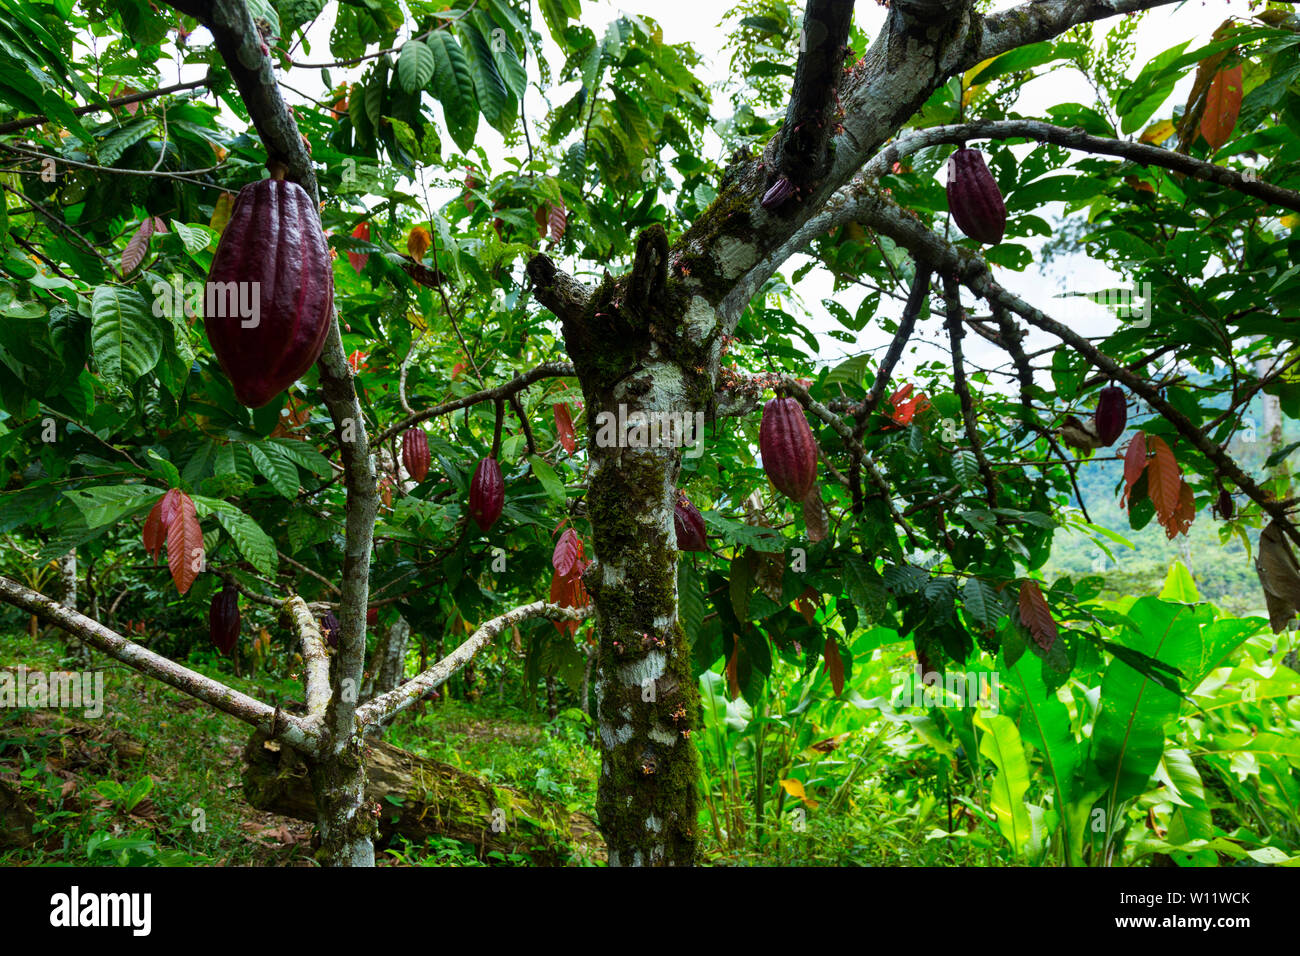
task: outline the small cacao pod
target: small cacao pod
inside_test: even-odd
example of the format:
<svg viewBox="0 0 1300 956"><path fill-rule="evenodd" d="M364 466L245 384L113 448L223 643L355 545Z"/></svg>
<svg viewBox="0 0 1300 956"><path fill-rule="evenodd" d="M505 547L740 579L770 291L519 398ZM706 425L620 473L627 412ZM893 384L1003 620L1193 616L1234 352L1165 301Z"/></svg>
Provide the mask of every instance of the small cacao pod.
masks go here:
<svg viewBox="0 0 1300 956"><path fill-rule="evenodd" d="M766 209L774 209L785 203L794 194L794 186L788 178L783 176L778 179L765 193L760 202L761 206Z"/></svg>
<svg viewBox="0 0 1300 956"><path fill-rule="evenodd" d="M366 617L367 626L374 626L378 624L378 609L373 607L368 607Z"/></svg>
<svg viewBox="0 0 1300 956"><path fill-rule="evenodd" d="M504 484L501 470L495 458L487 457L479 461L472 479L469 494L469 511L472 518L482 531L487 532L500 516L504 503Z"/></svg>
<svg viewBox="0 0 1300 956"><path fill-rule="evenodd" d="M241 617L238 605L238 591L227 585L212 597L209 614L209 628L211 641L222 654L229 655L236 644L241 625Z"/></svg>
<svg viewBox="0 0 1300 956"><path fill-rule="evenodd" d="M706 528L701 513L690 501L683 492L678 491L674 512L674 519L677 547L680 551L691 551L708 552Z"/></svg>
<svg viewBox="0 0 1300 956"><path fill-rule="evenodd" d="M1099 442L1103 446L1110 446L1123 434L1127 420L1127 405L1124 390L1114 385L1103 388L1100 392L1094 419L1095 428Z"/></svg>
<svg viewBox="0 0 1300 956"><path fill-rule="evenodd" d="M314 204L302 186L282 180L268 179L247 185L240 191L212 262L205 293L204 324L218 361L233 385L236 398L250 408L261 407L302 376L319 358L330 324L333 294L333 276L329 251Z"/></svg>
<svg viewBox="0 0 1300 956"><path fill-rule="evenodd" d="M431 457L426 432L421 428L417 426L407 430L404 435L402 453L403 462L411 478L418 483L423 482L429 470L431 462Z"/></svg>
<svg viewBox="0 0 1300 956"><path fill-rule="evenodd" d="M1220 492L1216 500L1215 508L1220 518L1224 520L1231 519L1235 512L1235 503L1233 498L1229 491L1225 488L1221 488Z"/></svg>
<svg viewBox="0 0 1300 956"><path fill-rule="evenodd" d="M947 196L952 217L964 234L980 242L995 246L1003 239L1007 215L1002 195L980 151L961 147L948 159Z"/></svg>
<svg viewBox="0 0 1300 956"><path fill-rule="evenodd" d="M338 648L341 631L341 625L332 611L326 613L321 620L322 632L330 648Z"/></svg>
<svg viewBox="0 0 1300 956"><path fill-rule="evenodd" d="M816 444L800 404L795 398L777 398L766 402L760 426L759 442L763 468L774 486L793 501L800 502L807 496L816 480L817 452Z"/></svg>

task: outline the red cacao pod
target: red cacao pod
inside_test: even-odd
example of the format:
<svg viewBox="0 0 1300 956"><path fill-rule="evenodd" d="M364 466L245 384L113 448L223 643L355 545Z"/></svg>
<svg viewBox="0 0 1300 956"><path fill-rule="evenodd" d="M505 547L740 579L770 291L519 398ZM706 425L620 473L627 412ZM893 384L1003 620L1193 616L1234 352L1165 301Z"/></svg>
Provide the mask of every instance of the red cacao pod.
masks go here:
<svg viewBox="0 0 1300 956"><path fill-rule="evenodd" d="M367 626L374 626L378 624L378 609L373 607L368 607L367 611L366 620Z"/></svg>
<svg viewBox="0 0 1300 956"><path fill-rule="evenodd" d="M1094 417L1094 423L1099 442L1103 446L1110 446L1123 434L1127 420L1127 405L1123 388L1111 385L1100 390L1097 408Z"/></svg>
<svg viewBox="0 0 1300 956"><path fill-rule="evenodd" d="M321 620L321 624L322 634L331 648L338 648L339 640L341 633L341 624L331 610Z"/></svg>
<svg viewBox="0 0 1300 956"><path fill-rule="evenodd" d="M500 516L504 503L504 484L501 470L495 458L488 457L481 460L477 466L471 482L469 497L469 509L471 517L484 533L488 531Z"/></svg>
<svg viewBox="0 0 1300 956"><path fill-rule="evenodd" d="M701 513L680 490L675 504L674 515L677 547L681 551L691 551L704 552L708 551L706 529Z"/></svg>
<svg viewBox="0 0 1300 956"><path fill-rule="evenodd" d="M424 481L430 468L431 458L426 434L423 429L417 426L407 430L404 436L402 454L403 462L411 478L418 483Z"/></svg>
<svg viewBox="0 0 1300 956"><path fill-rule="evenodd" d="M230 654L236 644L241 625L241 617L238 605L238 593L236 589L226 586L212 597L209 614L209 623L210 639L222 654Z"/></svg>
<svg viewBox="0 0 1300 956"><path fill-rule="evenodd" d="M980 242L995 245L1002 240L1006 224L1007 214L1001 193L980 152L962 147L954 152L948 162L947 195L952 217L964 234Z"/></svg>
<svg viewBox="0 0 1300 956"><path fill-rule="evenodd" d="M263 406L308 371L320 355L330 323L333 292L332 265L314 203L301 187L288 181L269 179L247 185L240 191L212 262L204 302L204 324L215 353L241 404L253 408Z"/></svg>
<svg viewBox="0 0 1300 956"><path fill-rule="evenodd" d="M763 468L774 486L792 500L799 502L806 497L816 480L817 452L816 444L800 404L795 398L774 398L766 403L761 420L759 442Z"/></svg>

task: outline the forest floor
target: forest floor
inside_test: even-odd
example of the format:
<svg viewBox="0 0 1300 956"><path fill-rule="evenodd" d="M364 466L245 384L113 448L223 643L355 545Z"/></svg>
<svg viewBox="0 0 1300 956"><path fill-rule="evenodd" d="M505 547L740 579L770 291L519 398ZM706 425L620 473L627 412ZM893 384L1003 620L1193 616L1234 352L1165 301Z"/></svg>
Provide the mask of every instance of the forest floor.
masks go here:
<svg viewBox="0 0 1300 956"><path fill-rule="evenodd" d="M248 726L166 686L111 663L104 670L102 713L96 716L81 709L0 708L0 807L6 822L0 829L0 865L311 865L313 825L251 808L243 796L241 778ZM576 811L592 813L598 760L586 741L582 721L556 720L548 729L544 715L531 714L490 699L468 704L454 700L426 705L421 712L402 716L388 734L390 742L487 779L558 800ZM65 665L60 637L45 630L35 643L27 634L0 634L0 670L56 671ZM379 863L422 865L481 865L470 847L453 840L433 841L425 847L392 846ZM247 679L189 660L187 664L262 699L292 700L301 694L297 684L262 674Z"/></svg>

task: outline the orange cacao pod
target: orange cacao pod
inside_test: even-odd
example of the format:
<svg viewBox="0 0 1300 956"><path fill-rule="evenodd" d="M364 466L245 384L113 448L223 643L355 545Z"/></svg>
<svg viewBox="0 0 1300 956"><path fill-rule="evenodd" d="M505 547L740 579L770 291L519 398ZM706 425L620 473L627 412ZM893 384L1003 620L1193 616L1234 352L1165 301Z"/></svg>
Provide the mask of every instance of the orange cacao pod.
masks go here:
<svg viewBox="0 0 1300 956"><path fill-rule="evenodd" d="M800 404L795 398L774 398L766 403L761 420L759 440L763 468L774 486L793 501L803 501L816 481L817 447Z"/></svg>
<svg viewBox="0 0 1300 956"><path fill-rule="evenodd" d="M469 507L470 515L483 532L488 531L500 516L504 503L504 484L501 470L495 458L488 457L481 460L478 464L471 482L469 497Z"/></svg>
<svg viewBox="0 0 1300 956"><path fill-rule="evenodd" d="M240 402L252 409L266 404L310 369L322 350L331 319L333 283L330 255L314 204L302 187L284 180L269 179L247 185L240 191L212 262L205 293L204 324L215 353Z"/></svg>
<svg viewBox="0 0 1300 956"><path fill-rule="evenodd" d="M1006 224L1007 214L1001 193L980 152L962 147L953 153L948 162L947 196L952 217L964 234L980 242L995 245L1002 240Z"/></svg>

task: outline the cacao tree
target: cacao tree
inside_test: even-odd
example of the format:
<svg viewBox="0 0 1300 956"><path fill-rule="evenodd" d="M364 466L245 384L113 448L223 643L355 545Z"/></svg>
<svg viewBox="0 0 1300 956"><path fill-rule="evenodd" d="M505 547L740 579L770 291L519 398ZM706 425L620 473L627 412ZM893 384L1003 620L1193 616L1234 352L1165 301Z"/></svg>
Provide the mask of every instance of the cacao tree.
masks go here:
<svg viewBox="0 0 1300 956"><path fill-rule="evenodd" d="M1135 529L1154 521L1173 539L1214 506L1230 533L1259 535L1258 571L1275 631L1300 612L1296 508L1282 447L1263 476L1241 466L1228 443L1259 395L1299 419L1300 211L1300 21L1277 4L1225 21L1209 43L1181 42L1130 75L1132 18L1169 0L1036 0L993 12L967 0L894 0L888 7L835 0L747 0L734 23L732 70L744 80L733 116L719 116L691 46L669 44L650 16L622 15L597 34L578 1L306 4L212 0L94 5L0 0L0 151L8 157L0 231L0 455L7 466L2 528L40 543L34 561L88 562L86 594L96 594L95 564L125 554L172 603L122 596L196 634L237 656L243 610L276 621L304 690L297 708L255 700L122 634L117 610L87 616L57 595L0 575L0 599L73 634L88 646L240 719L307 765L324 864L373 864L374 815L366 804L365 735L431 696L505 634L526 626L531 667L590 680L602 766L596 808L611 865L692 865L698 856L697 676L721 662L734 694L761 685L774 653L826 667L839 694L853 666L846 639L863 623L887 621L910 638L923 673L958 667L977 653L1038 656L1048 690L1064 681L1078 652L1109 653L1071 581L1035 581L1059 528L1092 526L1076 480L1080 467L1123 461L1119 496ZM1026 269L1053 228L1142 289L1106 335L1088 335L1016 294L997 274ZM836 338L858 346L868 327L889 332L888 344L825 367L793 295L811 269L830 277ZM1014 110L1020 89L1055 68L1083 74L1097 95L1026 118ZM928 334L945 357L901 378L900 362ZM440 650L405 680L407 637ZM327 56L305 42L324 14L334 17ZM1158 662L1129 649L1125 662L1166 683ZM998 350L995 368L973 362L972 338ZM505 145L498 163L477 142L489 131ZM715 122L729 158L707 158ZM1184 75L1195 84L1185 105L1171 96ZM837 300L865 289L855 313ZM577 82L564 103L544 98Z"/></svg>

